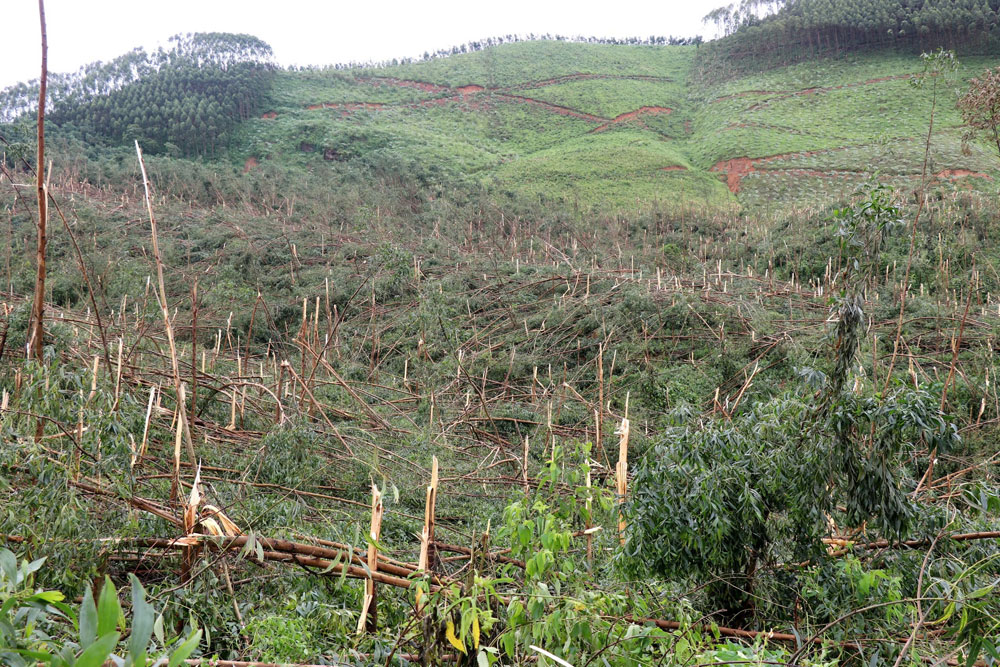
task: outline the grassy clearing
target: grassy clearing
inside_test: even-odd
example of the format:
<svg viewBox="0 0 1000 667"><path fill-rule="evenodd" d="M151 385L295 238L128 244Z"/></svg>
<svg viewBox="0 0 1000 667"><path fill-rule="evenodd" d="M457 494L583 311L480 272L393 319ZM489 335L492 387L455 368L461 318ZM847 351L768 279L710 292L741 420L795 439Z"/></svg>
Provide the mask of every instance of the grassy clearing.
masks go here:
<svg viewBox="0 0 1000 667"><path fill-rule="evenodd" d="M503 165L496 173L496 179L505 186L544 200L566 201L576 205L615 208L659 200L678 202L697 201L709 206L723 205L732 198L716 176L692 170L682 153L673 144L650 133L632 129L613 129L601 133L591 134Z"/></svg>
<svg viewBox="0 0 1000 667"><path fill-rule="evenodd" d="M584 79L533 89L528 93L534 98L565 106L609 119L645 107L658 107L677 109L685 104L686 90L683 82L672 82L633 80L599 79Z"/></svg>
<svg viewBox="0 0 1000 667"><path fill-rule="evenodd" d="M247 122L235 144L239 162L251 155L320 169L324 152L338 160L404 168L417 164L425 171L497 184L504 193L515 192L602 210L634 210L656 201L683 201L691 204L728 206L732 198L719 191L711 168L726 159L789 156L756 165L774 173L749 179L739 201L750 206L779 192L786 177L790 202L844 191L838 184L861 163L866 173L913 174L923 166L921 146L930 115L931 85L915 88L909 79L922 71L918 57L893 53L851 56L790 66L706 86L690 78L697 47L613 46L529 41L422 63L369 71L316 71L281 74L275 89L277 119ZM954 90L992 60L970 57L954 82L940 88L930 163L935 171L950 169L994 174L989 151L979 145L963 151L958 130L959 118L953 104ZM644 107L670 107L671 113L640 115L600 139L589 136L600 121L573 116L573 112L611 119ZM447 86L479 85L487 91L462 96L450 89L428 91L389 83L392 77ZM385 104L381 109L304 109L320 102L347 104L369 102ZM816 171L817 175L776 173L782 168ZM656 172L666 166L686 166L683 172ZM317 147L314 153L302 154L302 142ZM504 90L539 103L500 95Z"/></svg>

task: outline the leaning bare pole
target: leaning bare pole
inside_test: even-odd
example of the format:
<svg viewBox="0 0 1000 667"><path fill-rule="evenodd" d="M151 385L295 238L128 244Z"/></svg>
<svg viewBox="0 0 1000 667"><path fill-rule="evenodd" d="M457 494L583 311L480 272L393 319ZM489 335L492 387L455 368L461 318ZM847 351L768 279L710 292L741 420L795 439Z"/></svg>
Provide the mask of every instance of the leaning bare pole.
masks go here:
<svg viewBox="0 0 1000 667"><path fill-rule="evenodd" d="M44 122L47 76L47 39L43 0L38 0L41 31L41 71L37 120L37 154L36 177L38 211L36 260L37 266L36 280L29 327L26 355L28 359L41 359L43 347L43 323L46 268L47 222L47 195L44 177L45 173L44 158Z"/></svg>
<svg viewBox="0 0 1000 667"><path fill-rule="evenodd" d="M163 274L163 265L158 243L157 225L152 206L147 175L141 150L137 139L135 146L144 186L145 200L150 221L153 251L157 273L157 295L162 314L171 357L174 384L177 400L178 439L174 455L174 468L171 492L172 499L177 499L179 491L179 447L181 435L184 440L191 465L196 467L197 461L187 416L184 395L172 325L168 305Z"/></svg>

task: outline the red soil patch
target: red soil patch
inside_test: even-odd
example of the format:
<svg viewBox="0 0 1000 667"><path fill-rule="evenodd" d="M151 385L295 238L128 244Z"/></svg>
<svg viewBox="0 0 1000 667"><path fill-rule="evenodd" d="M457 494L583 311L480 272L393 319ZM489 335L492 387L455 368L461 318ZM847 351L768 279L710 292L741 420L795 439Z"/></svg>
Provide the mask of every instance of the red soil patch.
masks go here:
<svg viewBox="0 0 1000 667"><path fill-rule="evenodd" d="M258 166L259 164L258 160L254 157L249 157L245 162L243 170L243 174L247 173Z"/></svg>
<svg viewBox="0 0 1000 667"><path fill-rule="evenodd" d="M847 170L827 171L799 168L758 169L759 165L774 161L796 157L810 157L818 154L844 150L851 147L842 147L838 148L818 150L776 155L758 158L737 158L718 162L709 171L725 174L727 186L734 194L740 192L742 177L753 172L826 178L840 178L845 179L868 173L864 170L853 171ZM936 180L950 180L966 178L981 178L990 181L994 180L990 175L965 169L947 169L935 174Z"/></svg>
<svg viewBox="0 0 1000 667"><path fill-rule="evenodd" d="M678 165L672 166L660 167L660 171L669 171L667 172L676 171L686 171L687 167L682 166Z"/></svg>
<svg viewBox="0 0 1000 667"><path fill-rule="evenodd" d="M710 171L726 174L726 183L731 192L736 193L740 191L742 178L749 173L758 171L757 165L779 160L795 157L810 157L822 153L826 153L838 150L843 150L849 147L807 151L756 158L737 158L721 161L712 167ZM847 177L853 172L826 172L813 170L790 168L782 169L765 170L772 173L783 173L809 176L830 177Z"/></svg>
<svg viewBox="0 0 1000 667"><path fill-rule="evenodd" d="M755 164L760 160L743 157L722 161L713 166L709 171L716 172L725 173L727 185L731 192L735 194L740 191L742 178L747 174L755 171Z"/></svg>
<svg viewBox="0 0 1000 667"><path fill-rule="evenodd" d="M511 94L499 94L501 98L523 103L530 104L560 115L577 118L604 125L611 122L609 119L582 112L566 107L546 102L523 96Z"/></svg>
<svg viewBox="0 0 1000 667"><path fill-rule="evenodd" d="M471 95L485 90L486 89L482 86L471 84L469 85L461 86L456 88L455 91L464 96Z"/></svg>
<svg viewBox="0 0 1000 667"><path fill-rule="evenodd" d="M640 115L653 115L668 114L672 112L672 109L658 106L643 106L636 110L618 115L611 121L615 123L623 122L627 120L635 118Z"/></svg>
<svg viewBox="0 0 1000 667"><path fill-rule="evenodd" d="M642 115L658 115L671 113L673 109L657 106L644 106L633 111L624 113L617 116L609 122L592 130L595 132L600 132L605 130L612 125L617 124L636 119Z"/></svg>
<svg viewBox="0 0 1000 667"><path fill-rule="evenodd" d="M384 103L376 102L349 102L347 103L325 103L308 105L306 108L309 110L329 109L342 110L342 116L350 115L349 112L363 110L376 110L385 107Z"/></svg>
<svg viewBox="0 0 1000 667"><path fill-rule="evenodd" d="M986 180L993 181L992 177L987 174L980 172L976 172L965 169L946 169L936 174L935 176L937 180L947 179L951 180L970 177L986 179Z"/></svg>
<svg viewBox="0 0 1000 667"><path fill-rule="evenodd" d="M274 111L270 111L263 114L262 114L261 118L266 119L272 119L277 118L278 114Z"/></svg>

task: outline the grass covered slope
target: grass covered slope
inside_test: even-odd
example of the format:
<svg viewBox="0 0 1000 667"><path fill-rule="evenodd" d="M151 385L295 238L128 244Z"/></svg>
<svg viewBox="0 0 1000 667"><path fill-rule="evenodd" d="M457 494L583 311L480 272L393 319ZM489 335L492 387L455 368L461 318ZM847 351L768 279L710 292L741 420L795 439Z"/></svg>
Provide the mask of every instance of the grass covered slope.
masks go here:
<svg viewBox="0 0 1000 667"><path fill-rule="evenodd" d="M807 62L724 81L694 80L699 50L693 46L613 45L539 41L508 44L466 54L388 68L281 73L274 84L273 108L260 119L247 122L236 145L237 161L276 159L322 170L324 161L360 161L375 167L412 169L539 201L569 201L582 210L630 210L658 202L706 206L807 204L848 192L875 171L904 186L920 175L933 95L938 95L928 170L941 181L989 189L1000 175L995 156L983 146L962 147L960 119L954 107L955 92L997 59L969 58L954 77L937 85L913 86L924 70L917 56L890 53L855 55Z"/></svg>

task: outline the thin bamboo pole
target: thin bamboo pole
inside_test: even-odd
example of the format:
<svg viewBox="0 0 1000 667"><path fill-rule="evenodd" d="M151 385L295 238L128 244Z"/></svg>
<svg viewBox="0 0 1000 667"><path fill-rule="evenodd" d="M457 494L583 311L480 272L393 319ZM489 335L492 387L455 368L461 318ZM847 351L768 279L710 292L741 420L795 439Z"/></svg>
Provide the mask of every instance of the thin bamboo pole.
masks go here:
<svg viewBox="0 0 1000 667"><path fill-rule="evenodd" d="M45 182L45 145L44 126L47 86L47 35L43 0L39 0L38 4L41 33L41 74L39 84L39 98L37 114L37 148L36 181L38 213L36 259L36 279L29 326L26 355L28 360L36 359L41 362L43 347L43 327L46 268L47 224L47 188ZM39 419L36 440L41 437L42 423Z"/></svg>
<svg viewBox="0 0 1000 667"><path fill-rule="evenodd" d="M176 347L166 294L163 273L163 263L159 248L156 221L152 206L147 175L140 147L136 139L135 146L144 186L145 200L150 221L152 243L157 272L157 295L162 314L170 352L174 385L177 401L177 411L179 423L179 433L183 435L191 465L197 465L197 459L188 423L184 394L177 355ZM171 496L176 501L179 485L179 473L175 475L172 485ZM180 445L179 439L175 446L175 451ZM179 462L179 451L174 456Z"/></svg>
<svg viewBox="0 0 1000 667"><path fill-rule="evenodd" d="M426 490L425 509L425 519L421 534L420 549L417 570L423 572L429 571L430 552L434 539L435 508L439 474L438 458L433 455L432 460L431 481ZM416 606L418 614L423 610L422 593L418 589L416 597Z"/></svg>
<svg viewBox="0 0 1000 667"><path fill-rule="evenodd" d="M625 413L618 431L620 437L619 448L619 457L616 467L616 489L619 505L619 522L618 526L620 542L623 546L625 541L624 534L626 524L623 512L621 508L625 501L627 493L628 455L628 446L630 431L630 423L628 417L628 395L627 393Z"/></svg>
<svg viewBox="0 0 1000 667"><path fill-rule="evenodd" d="M378 555L377 546L380 535L383 512L382 493L373 482L372 487L372 514L367 557L367 564L372 575L378 571ZM365 593L361 612L358 622L357 633L370 632L375 632L377 627L377 606L375 582L373 578L367 578L365 584Z"/></svg>

